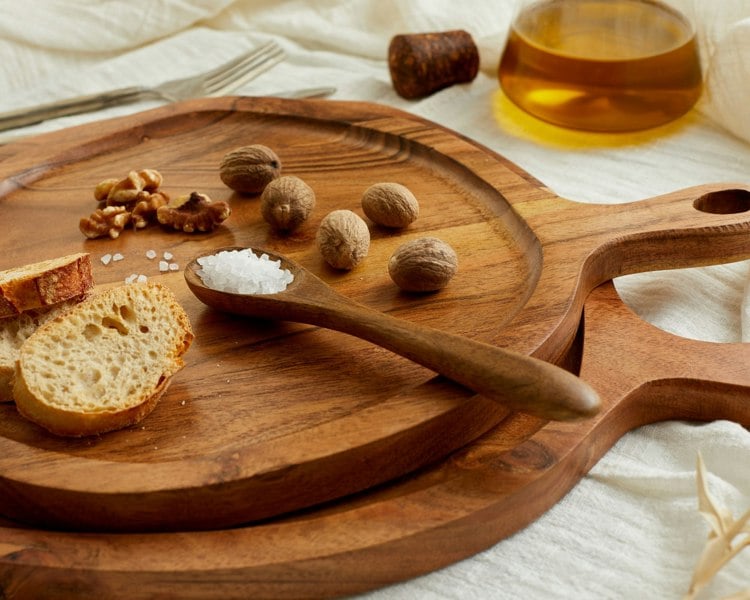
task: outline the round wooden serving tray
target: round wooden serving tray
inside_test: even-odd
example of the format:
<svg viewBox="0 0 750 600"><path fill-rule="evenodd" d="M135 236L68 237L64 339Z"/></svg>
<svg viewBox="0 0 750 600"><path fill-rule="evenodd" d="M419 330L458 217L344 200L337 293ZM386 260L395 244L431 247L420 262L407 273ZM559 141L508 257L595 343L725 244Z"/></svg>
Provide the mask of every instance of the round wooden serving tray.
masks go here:
<svg viewBox="0 0 750 600"><path fill-rule="evenodd" d="M247 98L224 98L187 102L128 117L36 137L0 148L0 214L11 226L1 241L0 269L79 251L91 252L98 285L113 285L138 272L163 281L175 292L191 318L197 337L180 372L154 412L139 426L84 440L57 439L18 416L11 402L0 405L0 514L23 526L101 532L153 532L209 530L205 536L233 536L222 528L273 518L368 489L432 465L481 436L502 434L504 448L519 446L539 432L562 427L508 411L389 352L344 335L306 326L231 317L206 308L190 294L179 271L161 275L145 251L170 252L178 265L215 248L231 245L258 245L291 256L347 295L377 309L579 369L576 336L586 296L599 284L623 273L738 260L750 256L750 192L742 185L709 185L626 205L592 206L561 199L499 156L454 133L409 114L372 104ZM200 191L231 203L233 213L226 225L209 234L173 233L155 227L109 239L86 241L78 230L78 220L94 210L93 188L99 181L142 168L157 168L165 177L163 189L172 195ZM361 213L358 200L366 187L378 181L397 181L410 187L421 202L420 219L404 232L391 232L371 225L372 249L364 264L348 274L327 269L314 246L316 224L331 210L345 207ZM280 154L284 173L300 176L316 190L318 202L313 218L298 232L288 237L273 234L260 217L257 198L236 196L218 178L218 163L225 152L249 143L264 143ZM405 240L427 235L450 242L459 255L459 273L446 290L425 297L399 293L388 277L386 265L391 252ZM105 266L97 259L119 251L125 259ZM143 540L175 540L166 534L144 535ZM407 533L395 524L394 541Z"/></svg>

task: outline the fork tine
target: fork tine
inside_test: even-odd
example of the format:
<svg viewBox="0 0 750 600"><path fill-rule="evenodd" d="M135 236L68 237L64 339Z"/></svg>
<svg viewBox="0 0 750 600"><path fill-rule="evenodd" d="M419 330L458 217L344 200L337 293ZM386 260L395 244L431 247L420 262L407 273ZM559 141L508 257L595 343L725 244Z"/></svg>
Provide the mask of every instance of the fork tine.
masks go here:
<svg viewBox="0 0 750 600"><path fill-rule="evenodd" d="M241 86L242 84L274 66L284 58L285 54L281 48L275 44L261 52L247 54L233 61L218 73L213 74L204 80L206 94L210 96L218 95Z"/></svg>
<svg viewBox="0 0 750 600"><path fill-rule="evenodd" d="M218 66L213 69L201 74L202 80L209 80L215 77L219 76L227 70L232 68L241 63L245 62L248 58L258 56L263 56L267 53L275 50L279 48L278 44L274 41L270 41L257 48L251 49L229 61Z"/></svg>

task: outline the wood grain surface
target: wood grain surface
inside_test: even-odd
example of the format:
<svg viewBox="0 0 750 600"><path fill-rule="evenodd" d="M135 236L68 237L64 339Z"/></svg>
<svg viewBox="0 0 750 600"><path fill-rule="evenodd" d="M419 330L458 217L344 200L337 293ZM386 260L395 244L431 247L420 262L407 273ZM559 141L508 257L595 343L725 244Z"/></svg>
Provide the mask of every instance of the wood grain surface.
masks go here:
<svg viewBox="0 0 750 600"><path fill-rule="evenodd" d="M63 598L109 597L114 598L312 598L337 597L387 585L437 569L482 550L527 525L560 499L627 430L660 419L729 419L750 427L750 346L746 344L719 344L683 339L664 332L642 321L621 302L610 282L592 291L585 306L585 322L568 358L601 390L605 408L596 418L576 423L548 423L529 436L528 431L536 425L520 413L510 415L487 434L440 462L371 491L291 516L236 528L213 531L136 534L87 534L46 531L0 521L0 585L7 598L33 598L48 594ZM618 355L618 371L613 371L611 355Z"/></svg>
<svg viewBox="0 0 750 600"><path fill-rule="evenodd" d="M209 307L232 314L291 321L316 325L358 337L405 357L511 410L524 412L548 420L577 420L595 415L601 408L597 393L579 377L556 365L530 356L432 327L428 327L372 309L336 292L332 287L298 264L281 255L254 249L291 274L292 279L285 289L273 294L242 294L211 288L202 279L201 257L189 262L184 272L188 288ZM230 247L228 252L238 252L244 248Z"/></svg>
<svg viewBox="0 0 750 600"><path fill-rule="evenodd" d="M24 421L9 402L0 406L0 512L9 520L0 532L0 580L13 597L47 584L79 597L88 589L119 592L131 577L176 597L202 597L221 591L237 596L339 595L406 578L464 557L522 527L561 497L624 431L645 421L676 416L746 419L748 347L687 344L686 353L700 352L700 368L673 355L673 341L634 318L606 289L588 304L585 330L578 325L585 300L595 286L624 273L732 261L750 256L750 192L740 184L707 185L625 205L593 206L558 198L502 157L420 118L372 104L225 98L184 103L133 116L37 137L0 148L0 214L12 225L3 240L0 269L81 250L92 252L97 283L109 286L136 272L159 278L176 291L198 334L182 371L153 414L138 427L81 441L59 440ZM208 309L190 294L179 272L160 275L145 250L170 251L182 265L199 253L226 245L263 245L294 258L343 293L373 308L567 366L594 386L606 401L598 417L573 424L550 423L506 410L385 350L335 332L305 326L232 317ZM204 237L150 229L125 233L117 240L83 241L76 222L94 208L93 186L101 180L146 167L160 170L171 195L199 190L232 203L233 214L222 229ZM358 209L359 195L371 183L391 180L407 184L421 201L421 218L405 232L391 233L372 226L372 253L361 268L345 275L326 268L312 244L316 223L332 208ZM256 199L236 196L219 181L217 165L224 152L246 143L266 143L280 154L285 172L303 177L316 191L319 205L311 222L291 238L274 235L260 218ZM387 257L404 240L430 234L447 240L459 254L459 273L446 290L425 297L399 293L387 277ZM613 377L608 360L615 340L633 361ZM365 492L291 517L281 515L369 489ZM126 259L105 267L97 257L119 251ZM267 518L271 521L229 529L225 527ZM99 534L51 533L59 528Z"/></svg>

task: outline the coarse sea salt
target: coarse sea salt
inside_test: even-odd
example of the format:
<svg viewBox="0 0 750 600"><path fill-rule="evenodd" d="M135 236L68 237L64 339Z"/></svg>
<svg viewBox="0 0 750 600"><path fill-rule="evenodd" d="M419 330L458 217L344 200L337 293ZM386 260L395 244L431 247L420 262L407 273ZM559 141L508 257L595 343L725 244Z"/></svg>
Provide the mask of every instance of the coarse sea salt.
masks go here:
<svg viewBox="0 0 750 600"><path fill-rule="evenodd" d="M200 257L197 261L202 267L196 272L207 286L216 290L242 294L272 294L284 291L293 278L292 274L289 270L281 268L281 260L271 260L267 254L257 255L248 249L223 251L213 255Z"/></svg>
<svg viewBox="0 0 750 600"><path fill-rule="evenodd" d="M148 279L146 275L134 273L124 279L126 284L139 283L145 283Z"/></svg>

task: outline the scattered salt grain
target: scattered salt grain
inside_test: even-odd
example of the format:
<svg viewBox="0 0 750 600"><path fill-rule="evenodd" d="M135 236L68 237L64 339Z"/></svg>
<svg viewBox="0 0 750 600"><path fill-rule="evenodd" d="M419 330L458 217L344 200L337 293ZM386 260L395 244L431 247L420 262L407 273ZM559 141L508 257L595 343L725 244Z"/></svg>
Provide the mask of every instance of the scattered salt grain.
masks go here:
<svg viewBox="0 0 750 600"><path fill-rule="evenodd" d="M110 263L112 259L112 255L108 253L107 253L100 258L101 262L106 266Z"/></svg>
<svg viewBox="0 0 750 600"><path fill-rule="evenodd" d="M163 256L164 260L169 261L173 258L173 254L171 252L167 251L166 250L163 254Z"/></svg>
<svg viewBox="0 0 750 600"><path fill-rule="evenodd" d="M285 290L288 284L292 282L293 276L289 270L281 268L281 262L277 260L271 260L266 253L258 256L248 249L223 251L213 255L201 257L197 261L202 268L196 272L207 286L213 289L234 293L245 294L273 294Z"/></svg>
<svg viewBox="0 0 750 600"><path fill-rule="evenodd" d="M112 257L112 261L116 262L124 259L124 256L120 253L115 253Z"/></svg>
<svg viewBox="0 0 750 600"><path fill-rule="evenodd" d="M170 263L168 269L169 267L169 271L178 271L179 269L179 264L175 263Z"/></svg>
<svg viewBox="0 0 750 600"><path fill-rule="evenodd" d="M146 256L149 260L153 260L157 255L157 253L155 250L151 249L146 252Z"/></svg>
<svg viewBox="0 0 750 600"><path fill-rule="evenodd" d="M139 283L145 283L148 279L146 275L141 274L137 277L136 281Z"/></svg>
<svg viewBox="0 0 750 600"><path fill-rule="evenodd" d="M159 262L159 271L162 272L167 272L169 269L169 263L167 263L167 261L162 260L160 261Z"/></svg>

